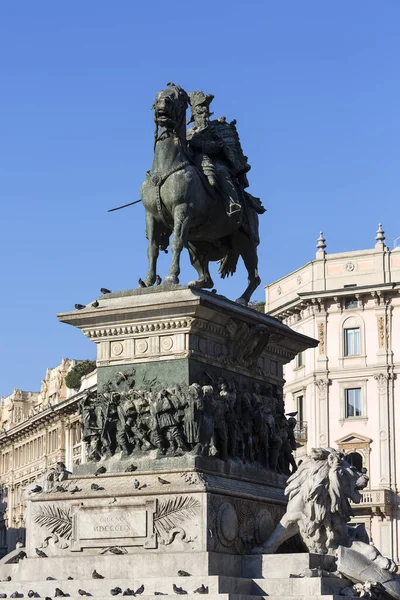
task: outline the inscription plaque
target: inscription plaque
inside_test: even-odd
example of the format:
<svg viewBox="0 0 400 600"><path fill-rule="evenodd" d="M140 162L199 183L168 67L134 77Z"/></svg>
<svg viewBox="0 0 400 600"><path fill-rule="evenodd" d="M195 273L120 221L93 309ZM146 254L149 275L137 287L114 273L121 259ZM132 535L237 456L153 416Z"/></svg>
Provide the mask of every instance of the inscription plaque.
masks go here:
<svg viewBox="0 0 400 600"><path fill-rule="evenodd" d="M73 533L71 547L72 551L80 550L85 547L100 547L112 545L135 546L143 546L147 548L156 548L156 540L153 525L153 518L156 507L154 500L140 503L135 503L116 506L104 505L89 506L75 505L73 515Z"/></svg>

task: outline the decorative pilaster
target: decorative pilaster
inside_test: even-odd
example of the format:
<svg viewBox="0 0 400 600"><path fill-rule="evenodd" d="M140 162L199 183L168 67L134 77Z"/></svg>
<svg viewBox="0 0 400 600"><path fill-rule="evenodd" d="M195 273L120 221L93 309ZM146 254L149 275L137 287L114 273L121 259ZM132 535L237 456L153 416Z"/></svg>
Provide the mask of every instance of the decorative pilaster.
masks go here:
<svg viewBox="0 0 400 600"><path fill-rule="evenodd" d="M380 484L390 485L391 478L390 473L391 460L390 459L390 442L389 419L389 400L388 383L391 376L387 373L381 373L373 375L377 383L378 393L379 423L379 480Z"/></svg>
<svg viewBox="0 0 400 600"><path fill-rule="evenodd" d="M315 385L317 389L318 401L317 400L318 416L317 441L321 447L329 447L329 417L328 392L329 380L320 378L315 381Z"/></svg>

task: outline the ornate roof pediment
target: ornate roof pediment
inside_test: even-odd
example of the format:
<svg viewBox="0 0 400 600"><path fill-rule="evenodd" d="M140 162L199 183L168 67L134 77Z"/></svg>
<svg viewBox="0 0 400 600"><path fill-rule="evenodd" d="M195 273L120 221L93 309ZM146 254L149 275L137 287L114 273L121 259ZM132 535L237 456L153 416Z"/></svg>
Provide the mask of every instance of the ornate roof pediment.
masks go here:
<svg viewBox="0 0 400 600"><path fill-rule="evenodd" d="M359 443L365 444L369 444L373 441L372 439L367 437L360 434L352 433L350 433L341 438L337 440L336 441L335 443L341 446L346 445L361 444Z"/></svg>

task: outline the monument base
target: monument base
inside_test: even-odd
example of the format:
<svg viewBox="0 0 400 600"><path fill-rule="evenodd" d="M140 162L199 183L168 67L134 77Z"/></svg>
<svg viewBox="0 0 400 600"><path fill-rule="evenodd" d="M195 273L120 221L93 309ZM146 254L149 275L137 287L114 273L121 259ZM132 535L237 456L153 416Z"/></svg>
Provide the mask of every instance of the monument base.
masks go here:
<svg viewBox="0 0 400 600"><path fill-rule="evenodd" d="M108 548L117 547L125 554L146 553L151 550L164 554L172 553L209 552L232 554L245 554L265 542L284 513L286 503L283 492L286 477L251 464L185 455L154 460L147 456L132 462L131 458L123 460L117 456L100 463L89 463L78 467L72 478L55 485L51 492L31 493L27 505L28 526L26 549L28 557L36 556L36 548L43 549L48 556L65 557L77 552L96 555ZM95 476L99 464L107 472Z"/></svg>

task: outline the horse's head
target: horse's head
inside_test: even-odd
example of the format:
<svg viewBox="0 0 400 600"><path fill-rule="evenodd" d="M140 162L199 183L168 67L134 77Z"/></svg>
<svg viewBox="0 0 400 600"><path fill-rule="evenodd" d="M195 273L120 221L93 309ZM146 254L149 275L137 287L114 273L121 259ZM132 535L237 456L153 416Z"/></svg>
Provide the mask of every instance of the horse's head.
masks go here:
<svg viewBox="0 0 400 600"><path fill-rule="evenodd" d="M186 119L186 110L189 103L189 98L186 92L180 87L172 83L169 83L167 88L157 93L155 102L153 106L156 125L174 131L179 132Z"/></svg>

